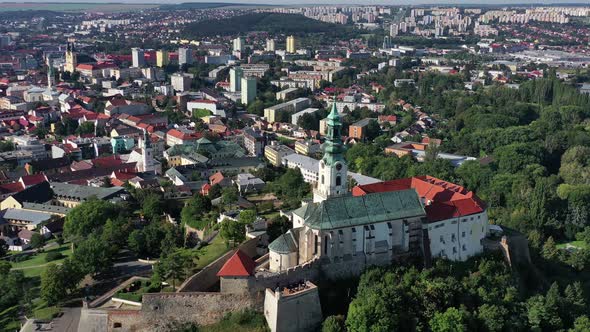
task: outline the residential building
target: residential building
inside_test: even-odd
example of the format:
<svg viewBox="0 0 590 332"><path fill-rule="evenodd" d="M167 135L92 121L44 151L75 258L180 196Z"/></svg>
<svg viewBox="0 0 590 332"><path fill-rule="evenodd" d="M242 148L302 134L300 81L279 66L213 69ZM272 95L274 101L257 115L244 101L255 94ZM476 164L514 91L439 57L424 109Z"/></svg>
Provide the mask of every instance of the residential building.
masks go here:
<svg viewBox="0 0 590 332"><path fill-rule="evenodd" d="M296 53L297 49L296 48L296 40L294 36L292 35L290 36L288 36L286 40L286 52L289 53Z"/></svg>
<svg viewBox="0 0 590 332"><path fill-rule="evenodd" d="M145 66L145 58L143 49L137 48L132 48L132 66L137 68L141 68Z"/></svg>
<svg viewBox="0 0 590 332"><path fill-rule="evenodd" d="M288 122L290 119L289 115L292 113L298 112L308 107L311 103L309 98L302 97L264 109L264 115L267 121L271 123L278 122Z"/></svg>
<svg viewBox="0 0 590 332"><path fill-rule="evenodd" d="M271 165L276 167L281 166L282 162L282 158L288 155L294 154L295 152L294 150L284 145L281 145L278 141L273 141L270 145L266 145L264 149L264 153L265 157Z"/></svg>
<svg viewBox="0 0 590 332"><path fill-rule="evenodd" d="M238 37L233 40L233 51L243 52L245 48L245 42L243 38L242 37Z"/></svg>
<svg viewBox="0 0 590 332"><path fill-rule="evenodd" d="M297 125L298 123L299 118L305 114L311 114L315 113L320 109L314 108L308 108L298 112L291 115L291 122L293 125Z"/></svg>
<svg viewBox="0 0 590 332"><path fill-rule="evenodd" d="M169 63L169 55L168 51L164 50L158 50L156 53L156 63L157 67L164 67L168 65Z"/></svg>
<svg viewBox="0 0 590 332"><path fill-rule="evenodd" d="M234 67L230 69L230 92L236 92L241 91L241 80L243 76L243 72L241 68L239 67Z"/></svg>
<svg viewBox="0 0 590 332"><path fill-rule="evenodd" d="M295 153L282 157L282 165L292 169L299 169L302 175L305 182L309 183L314 185L318 183L319 173L319 160L303 155Z"/></svg>
<svg viewBox="0 0 590 332"><path fill-rule="evenodd" d="M270 52L275 52L276 49L275 44L275 40L271 38L269 39L267 39L266 42L265 51Z"/></svg>
<svg viewBox="0 0 590 332"><path fill-rule="evenodd" d="M192 52L193 51L189 48L184 48L182 47L178 49L178 60L179 66L184 66L182 65L187 64L189 65L193 63Z"/></svg>
<svg viewBox="0 0 590 332"><path fill-rule="evenodd" d="M171 76L171 84L174 90L178 92L190 91L193 75L184 73L176 73L172 75Z"/></svg>
<svg viewBox="0 0 590 332"><path fill-rule="evenodd" d="M259 157L263 155L265 143L264 133L254 128L244 128L244 148L248 151L248 155L253 156Z"/></svg>
<svg viewBox="0 0 590 332"><path fill-rule="evenodd" d="M366 138L367 132L367 127L372 121L376 121L375 119L371 118L366 118L350 125L349 128L349 137L354 138L359 140L363 140Z"/></svg>
<svg viewBox="0 0 590 332"><path fill-rule="evenodd" d="M255 77L242 77L241 80L241 103L245 105L248 105L254 101L256 97L257 91L257 81Z"/></svg>
<svg viewBox="0 0 590 332"><path fill-rule="evenodd" d="M238 188L239 192L243 194L258 192L262 190L265 186L265 182L259 178L249 173L239 173L236 178L233 182Z"/></svg>

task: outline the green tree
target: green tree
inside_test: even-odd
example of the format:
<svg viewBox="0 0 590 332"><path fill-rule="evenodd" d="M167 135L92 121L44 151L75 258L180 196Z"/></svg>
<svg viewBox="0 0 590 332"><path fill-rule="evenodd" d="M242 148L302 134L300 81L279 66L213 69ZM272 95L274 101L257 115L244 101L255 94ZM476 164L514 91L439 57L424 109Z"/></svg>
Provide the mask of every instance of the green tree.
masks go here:
<svg viewBox="0 0 590 332"><path fill-rule="evenodd" d="M106 223L107 219L115 217L118 212L115 205L106 201L96 199L92 199L82 203L71 210L66 216L64 226L64 234L68 237L86 236L98 229L99 229Z"/></svg>
<svg viewBox="0 0 590 332"><path fill-rule="evenodd" d="M0 260L0 277L6 276L9 273L12 266L10 262L4 260Z"/></svg>
<svg viewBox="0 0 590 332"><path fill-rule="evenodd" d="M163 198L159 195L153 193L149 193L144 199L142 203L142 213L147 219L152 221L156 221L161 218L161 217L164 212L164 205Z"/></svg>
<svg viewBox="0 0 590 332"><path fill-rule="evenodd" d="M542 249L542 253L543 257L549 260L553 260L556 259L559 253L559 250L556 246L555 241L554 242L553 237L549 237L545 242Z"/></svg>
<svg viewBox="0 0 590 332"><path fill-rule="evenodd" d="M508 310L504 306L492 304L485 303L478 308L478 319L481 320L486 329L491 332L496 332L503 331L505 325L506 317L510 314Z"/></svg>
<svg viewBox="0 0 590 332"><path fill-rule="evenodd" d="M95 126L93 122L86 121L88 122L84 122L77 127L76 132L77 134L82 135L93 134L95 131Z"/></svg>
<svg viewBox="0 0 590 332"><path fill-rule="evenodd" d="M207 197L200 195L194 195L186 204L183 208L181 212L181 220L183 224L193 225L195 221L203 218L204 214L211 210L211 200Z"/></svg>
<svg viewBox="0 0 590 332"><path fill-rule="evenodd" d="M113 248L107 243L95 235L91 235L85 240L80 242L75 248L72 258L85 274L89 274L96 275L106 271L112 267L114 255Z"/></svg>
<svg viewBox="0 0 590 332"><path fill-rule="evenodd" d="M230 187L223 188L222 191L222 196L221 194L223 204L230 206L237 202L239 197L239 194L237 188L233 186L228 186Z"/></svg>
<svg viewBox="0 0 590 332"><path fill-rule="evenodd" d="M570 329L569 328L569 332L585 332L590 331L590 319L585 315L581 316L580 316L575 320L574 327Z"/></svg>
<svg viewBox="0 0 590 332"><path fill-rule="evenodd" d="M344 317L339 315L340 316L330 316L325 319L322 325L322 329L321 332L344 332L346 331L345 326L345 321Z"/></svg>
<svg viewBox="0 0 590 332"><path fill-rule="evenodd" d="M45 237L39 233L35 232L31 237L30 246L34 249L42 249L45 244Z"/></svg>
<svg viewBox="0 0 590 332"><path fill-rule="evenodd" d="M58 265L53 264L49 264L46 268L41 275L41 279L40 294L41 298L46 301L50 305L54 305L58 303L64 299L67 295L67 290L64 282L62 272Z"/></svg>
<svg viewBox="0 0 590 332"><path fill-rule="evenodd" d="M435 332L461 332L466 331L465 323L466 319L465 315L463 311L452 307L441 313L439 312L435 313L434 317L431 319L429 324L432 331Z"/></svg>
<svg viewBox="0 0 590 332"><path fill-rule="evenodd" d="M224 219L221 224L220 231L220 235L225 239L226 243L232 242L235 244L241 243L245 238L245 225L238 221L234 221L229 219Z"/></svg>
<svg viewBox="0 0 590 332"><path fill-rule="evenodd" d="M248 225L253 223L256 219L257 216L256 211L252 210L244 210L242 211L241 211L238 217L238 221L244 225Z"/></svg>
<svg viewBox="0 0 590 332"><path fill-rule="evenodd" d="M194 272L198 258L197 252L191 249L175 248L162 257L162 258L156 265L155 269L159 275L172 281L173 289L176 290L176 280L182 280Z"/></svg>

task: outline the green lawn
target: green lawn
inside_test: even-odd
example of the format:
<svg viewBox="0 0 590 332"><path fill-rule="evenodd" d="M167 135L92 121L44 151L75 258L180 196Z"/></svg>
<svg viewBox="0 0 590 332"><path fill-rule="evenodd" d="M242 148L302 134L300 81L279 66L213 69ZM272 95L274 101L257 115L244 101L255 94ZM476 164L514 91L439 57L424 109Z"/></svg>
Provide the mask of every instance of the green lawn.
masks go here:
<svg viewBox="0 0 590 332"><path fill-rule="evenodd" d="M212 114L209 110L205 109L196 109L194 110L193 111L193 117L198 118L200 118L211 115Z"/></svg>
<svg viewBox="0 0 590 332"><path fill-rule="evenodd" d="M12 269L21 269L24 273L26 277L33 277L40 276L48 264L53 263L57 264L63 262L64 258L70 256L72 253L70 249L70 244L65 244L45 251L41 253L35 254L25 261L17 262L12 263ZM49 252L59 252L65 257L51 262L46 262L45 258Z"/></svg>
<svg viewBox="0 0 590 332"><path fill-rule="evenodd" d="M220 257L228 251L230 250L225 243L223 238L219 235L214 238L212 242L198 250L198 270L203 268Z"/></svg>
<svg viewBox="0 0 590 332"><path fill-rule="evenodd" d="M571 242L559 244L558 243L557 248L562 249L566 249L569 247L574 247L580 249L589 249L589 248L588 244L584 241L573 241Z"/></svg>

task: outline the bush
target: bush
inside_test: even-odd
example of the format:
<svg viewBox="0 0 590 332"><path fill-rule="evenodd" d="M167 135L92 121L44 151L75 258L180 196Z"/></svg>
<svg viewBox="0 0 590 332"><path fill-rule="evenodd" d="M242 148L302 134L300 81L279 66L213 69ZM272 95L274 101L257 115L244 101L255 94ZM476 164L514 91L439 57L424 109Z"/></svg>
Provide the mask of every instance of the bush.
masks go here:
<svg viewBox="0 0 590 332"><path fill-rule="evenodd" d="M48 262L49 262L64 258L64 256L61 252L55 251L51 252L49 252L45 257L45 261Z"/></svg>

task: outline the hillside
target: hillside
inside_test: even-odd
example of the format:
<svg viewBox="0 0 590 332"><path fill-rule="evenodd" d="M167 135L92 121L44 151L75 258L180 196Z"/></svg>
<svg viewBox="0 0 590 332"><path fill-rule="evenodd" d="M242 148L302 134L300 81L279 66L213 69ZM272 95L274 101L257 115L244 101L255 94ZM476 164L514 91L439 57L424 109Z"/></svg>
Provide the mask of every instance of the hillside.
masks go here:
<svg viewBox="0 0 590 332"><path fill-rule="evenodd" d="M233 35L251 31L265 31L271 33L280 33L301 35L303 34L332 32L340 30L345 31L347 27L340 25L326 23L310 19L301 15L291 14L261 13L253 13L220 20L208 20L187 25L184 31L185 38L195 38L214 35Z"/></svg>

